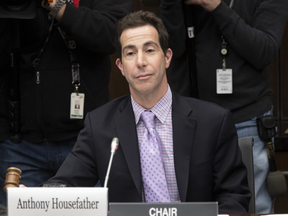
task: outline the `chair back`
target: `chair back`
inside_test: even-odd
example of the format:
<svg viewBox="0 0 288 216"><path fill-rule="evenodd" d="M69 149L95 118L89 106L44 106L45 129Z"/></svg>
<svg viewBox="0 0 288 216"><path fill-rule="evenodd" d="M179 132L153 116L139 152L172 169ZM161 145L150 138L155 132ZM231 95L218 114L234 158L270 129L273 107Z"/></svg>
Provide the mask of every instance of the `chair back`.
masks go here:
<svg viewBox="0 0 288 216"><path fill-rule="evenodd" d="M248 213L253 214L255 213L255 193L254 174L254 168L253 151L254 141L253 137L245 137L240 139L239 138L238 144L242 154L242 160L245 165L247 169L247 175L249 188L251 192L252 195L250 200Z"/></svg>

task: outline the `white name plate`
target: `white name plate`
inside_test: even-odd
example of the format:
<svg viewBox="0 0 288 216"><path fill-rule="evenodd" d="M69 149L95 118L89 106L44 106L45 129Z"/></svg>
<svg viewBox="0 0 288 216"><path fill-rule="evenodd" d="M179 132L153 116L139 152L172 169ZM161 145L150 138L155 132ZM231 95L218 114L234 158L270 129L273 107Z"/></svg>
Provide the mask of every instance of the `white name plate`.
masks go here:
<svg viewBox="0 0 288 216"><path fill-rule="evenodd" d="M107 216L108 208L108 188L86 187L81 188L69 187L58 188L46 187L12 188L7 188L8 204L8 216L29 216L34 215L57 216L77 216L81 215L90 216Z"/></svg>

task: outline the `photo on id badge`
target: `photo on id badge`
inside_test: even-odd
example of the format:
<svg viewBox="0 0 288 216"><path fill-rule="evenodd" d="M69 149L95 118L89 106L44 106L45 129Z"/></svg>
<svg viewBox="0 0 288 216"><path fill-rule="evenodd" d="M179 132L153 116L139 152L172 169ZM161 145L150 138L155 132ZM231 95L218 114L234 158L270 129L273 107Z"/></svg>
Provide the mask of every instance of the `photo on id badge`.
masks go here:
<svg viewBox="0 0 288 216"><path fill-rule="evenodd" d="M70 119L83 119L84 113L84 94L80 93L78 93L78 96L76 93L72 93L71 96L70 113Z"/></svg>

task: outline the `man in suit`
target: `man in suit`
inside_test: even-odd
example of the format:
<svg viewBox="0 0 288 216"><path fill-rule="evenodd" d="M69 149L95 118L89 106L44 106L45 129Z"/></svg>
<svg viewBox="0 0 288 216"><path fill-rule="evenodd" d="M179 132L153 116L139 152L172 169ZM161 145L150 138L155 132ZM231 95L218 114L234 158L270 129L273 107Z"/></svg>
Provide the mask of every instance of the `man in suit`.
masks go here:
<svg viewBox="0 0 288 216"><path fill-rule="evenodd" d="M79 134L76 145L55 176L46 183L63 183L69 186L94 186L99 179L103 186L110 155L110 144L113 137L118 137L120 145L114 157L108 184L109 192L109 202L147 202L143 185L143 176L141 172L142 161L140 153L145 126L141 116L144 111L152 112L156 116L155 120L156 130L160 137L163 163L171 202L218 201L220 213L243 213L247 212L250 196L245 167L242 162L241 155L237 142L237 136L230 111L226 110L215 104L181 96L173 92L167 83L166 70L169 66L172 56L172 50L168 48L168 34L160 19L150 12L138 11L127 16L117 24L116 46L120 57L116 61L117 66L128 81L131 95L127 95L114 100L99 108L87 114L84 128Z"/></svg>

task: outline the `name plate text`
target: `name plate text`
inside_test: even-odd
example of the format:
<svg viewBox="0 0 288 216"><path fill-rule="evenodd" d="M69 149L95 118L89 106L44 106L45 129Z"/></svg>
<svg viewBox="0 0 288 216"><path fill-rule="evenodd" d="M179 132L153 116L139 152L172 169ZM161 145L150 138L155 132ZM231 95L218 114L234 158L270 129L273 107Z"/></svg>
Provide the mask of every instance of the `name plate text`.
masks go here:
<svg viewBox="0 0 288 216"><path fill-rule="evenodd" d="M49 187L41 187L19 188L14 188L10 187L12 188L7 188L8 202L8 216L20 216L42 215L49 216L77 216L81 215L90 216L107 216L108 208L108 188L86 187L81 188L69 187L59 187L55 188Z"/></svg>

